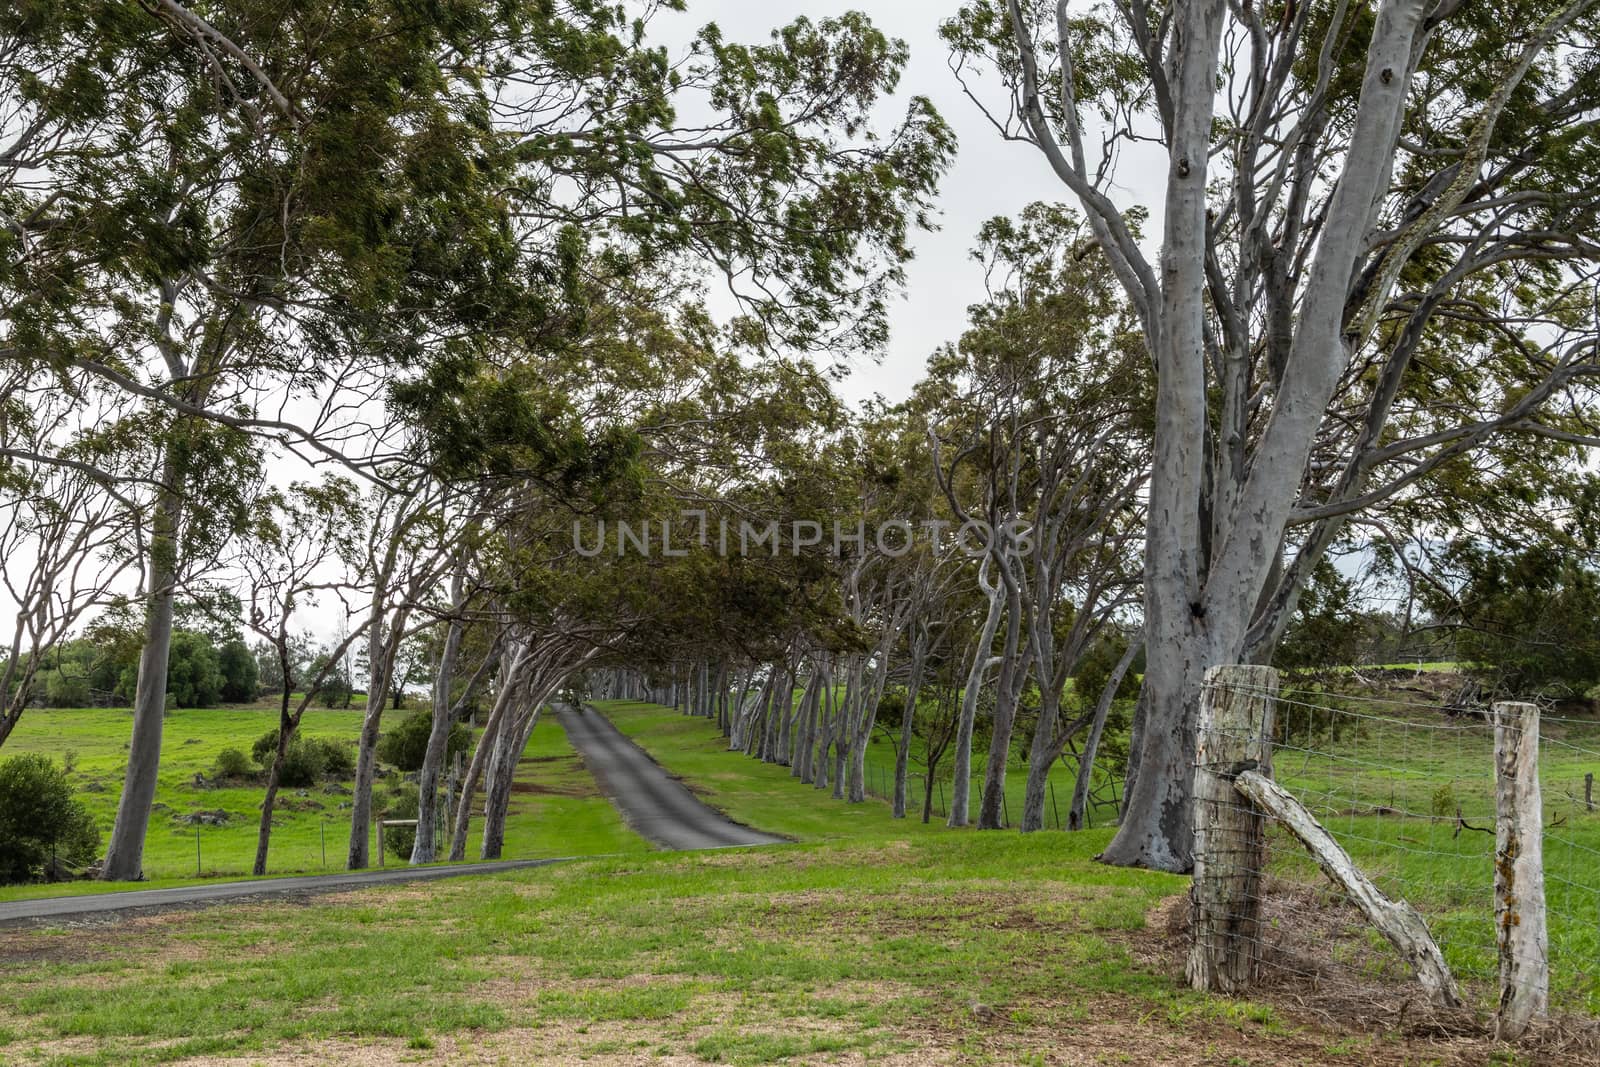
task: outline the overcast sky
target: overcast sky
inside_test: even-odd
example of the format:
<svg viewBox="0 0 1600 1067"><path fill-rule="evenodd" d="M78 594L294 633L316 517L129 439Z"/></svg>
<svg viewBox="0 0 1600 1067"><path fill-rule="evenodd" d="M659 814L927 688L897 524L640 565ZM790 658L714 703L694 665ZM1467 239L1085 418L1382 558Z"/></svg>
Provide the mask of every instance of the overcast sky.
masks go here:
<svg viewBox="0 0 1600 1067"><path fill-rule="evenodd" d="M960 149L939 190L940 230L917 234L905 292L892 306L892 333L887 353L880 364L858 359L840 391L854 401L879 392L891 400L902 399L922 373L925 360L940 343L960 337L967 307L982 296L982 269L968 257L980 224L992 216L1014 214L1035 200L1067 201L1069 192L1052 176L1043 157L1029 145L1004 141L962 91L948 65L948 51L938 36L938 25L960 7L959 0L689 0L687 13L664 12L651 29L663 43L688 42L699 25L715 21L728 39L749 43L766 42L772 30L802 15L818 19L852 10L864 11L884 33L907 42L911 57L896 94L881 109L886 123L902 115L911 95L928 96L957 134ZM1126 158L1120 174L1123 186L1112 193L1121 204L1143 203L1158 209L1163 171L1137 167ZM989 81L985 100L1004 101L998 81Z"/></svg>

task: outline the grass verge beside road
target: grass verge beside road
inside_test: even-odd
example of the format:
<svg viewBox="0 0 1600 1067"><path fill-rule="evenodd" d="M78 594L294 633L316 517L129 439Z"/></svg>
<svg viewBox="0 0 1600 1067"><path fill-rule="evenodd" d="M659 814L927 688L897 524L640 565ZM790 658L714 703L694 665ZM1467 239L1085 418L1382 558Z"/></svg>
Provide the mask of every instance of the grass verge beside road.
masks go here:
<svg viewBox="0 0 1600 1067"><path fill-rule="evenodd" d="M253 741L277 725L277 711L243 707L170 711L165 721L162 768L145 851L146 883L85 882L0 887L0 900L66 895L120 888L157 888L219 878L236 879L248 876L255 854L262 786L196 784L196 773L209 778L220 750L232 747L248 752ZM519 768L507 829L504 858L516 859L642 851L649 847L631 832L593 783L552 715L537 725ZM121 789L131 717L128 709L30 709L0 753L0 758L39 751L61 764L71 752L71 776L79 800L87 806L104 835L109 835ZM342 871L349 838L347 782L279 792L267 870L273 875ZM308 709L301 730L308 736L352 742L360 730L360 710ZM182 820L197 811L226 812L225 824L194 826ZM476 859L480 819L474 821L467 855Z"/></svg>

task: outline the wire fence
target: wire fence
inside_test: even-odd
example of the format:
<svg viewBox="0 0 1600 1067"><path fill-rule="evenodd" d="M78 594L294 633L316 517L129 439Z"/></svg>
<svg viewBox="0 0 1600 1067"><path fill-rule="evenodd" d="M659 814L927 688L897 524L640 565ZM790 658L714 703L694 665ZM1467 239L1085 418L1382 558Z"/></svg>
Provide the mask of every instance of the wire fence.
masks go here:
<svg viewBox="0 0 1600 1067"><path fill-rule="evenodd" d="M1300 802L1382 894L1419 912L1470 1006L1492 1005L1502 973L1501 929L1496 912L1496 864L1506 874L1512 858L1497 850L1497 832L1507 816L1497 800L1496 722L1489 710L1373 695L1233 682L1221 687L1208 683L1206 697L1273 705L1265 720L1232 737L1201 738L1196 767L1230 779L1242 775L1239 753L1253 748L1269 777ZM1542 795L1543 882L1548 921L1549 1004L1552 1012L1600 1014L1600 816L1593 803L1593 777L1600 769L1600 720L1540 715L1537 778ZM1210 862L1240 868L1235 887L1259 907L1259 921L1237 935L1255 940L1255 965L1263 973L1319 986L1412 980L1412 968L1349 903L1353 894L1334 890L1300 842L1275 820L1264 829L1265 855L1215 855ZM1225 839L1224 828L1263 818L1259 809L1235 789L1218 790L1206 811L1196 807L1197 826L1220 825L1214 841ZM1519 921L1502 910L1500 924ZM1208 803L1200 789L1197 775L1197 804ZM1243 870L1255 862L1256 879Z"/></svg>

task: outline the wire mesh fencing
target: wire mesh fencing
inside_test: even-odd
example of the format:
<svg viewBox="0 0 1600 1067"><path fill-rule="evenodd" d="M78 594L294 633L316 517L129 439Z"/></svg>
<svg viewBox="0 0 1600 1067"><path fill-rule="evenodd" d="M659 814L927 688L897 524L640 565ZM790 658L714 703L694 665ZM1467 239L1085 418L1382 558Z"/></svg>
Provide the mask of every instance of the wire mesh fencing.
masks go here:
<svg viewBox="0 0 1600 1067"><path fill-rule="evenodd" d="M1497 765L1496 713L1501 713L1500 763L1518 738L1519 721L1498 705L1494 711L1406 697L1278 687L1267 668L1228 668L1208 674L1196 766L1197 888L1191 913L1197 938L1221 938L1242 954L1240 985L1256 976L1286 978L1315 987L1413 982L1425 969L1406 933L1410 908L1419 917L1468 1005L1488 1007L1504 997L1509 943L1518 944L1532 895L1542 895L1548 930L1539 966L1548 965L1548 1007L1552 1012L1600 1014L1600 815L1593 806L1593 775L1600 770L1600 720L1537 714L1537 764L1528 775L1541 797L1527 839L1509 838L1507 768ZM1241 777L1256 796L1273 784L1294 800L1345 856L1353 873L1340 874L1338 856L1313 855L1301 834L1243 794ZM1206 873L1225 897L1221 903L1205 899L1199 882ZM1198 983L1226 989L1227 975ZM1376 891L1370 901L1353 877Z"/></svg>

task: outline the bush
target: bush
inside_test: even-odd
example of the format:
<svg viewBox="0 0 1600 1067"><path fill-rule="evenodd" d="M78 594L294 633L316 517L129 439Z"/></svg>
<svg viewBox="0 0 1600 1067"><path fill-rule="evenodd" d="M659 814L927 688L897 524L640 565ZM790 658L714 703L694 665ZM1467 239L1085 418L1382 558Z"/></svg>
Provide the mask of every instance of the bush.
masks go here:
<svg viewBox="0 0 1600 1067"><path fill-rule="evenodd" d="M298 733L291 738L279 776L279 785L303 787L312 785L324 777L350 777L354 770L354 758L346 745L330 739L308 738ZM270 768L278 743L278 732L276 728L259 738L252 747L252 756L263 768Z"/></svg>
<svg viewBox="0 0 1600 1067"><path fill-rule="evenodd" d="M355 766L355 758L349 745L329 739L316 739L312 743L320 747L322 751L325 775L332 778L347 778L354 776Z"/></svg>
<svg viewBox="0 0 1600 1067"><path fill-rule="evenodd" d="M89 812L74 799L67 775L43 755L23 755L0 762L0 885L59 877L61 868L83 866L93 861L99 849L100 835Z"/></svg>
<svg viewBox="0 0 1600 1067"><path fill-rule="evenodd" d="M406 785L393 794L387 807L379 817L385 819L416 819L419 811L419 794L416 785ZM415 842L415 829L411 827L387 827L384 832L385 852L403 861L409 861Z"/></svg>
<svg viewBox="0 0 1600 1067"><path fill-rule="evenodd" d="M213 772L213 778L244 778L255 774L255 768L250 759L244 752L235 748L227 748L218 753ZM274 750L276 745L276 732L272 736Z"/></svg>
<svg viewBox="0 0 1600 1067"><path fill-rule="evenodd" d="M1431 799L1431 813L1437 817L1448 817L1457 813L1458 803L1451 783L1443 783L1434 792Z"/></svg>
<svg viewBox="0 0 1600 1067"><path fill-rule="evenodd" d="M419 771L422 766L432 725L431 711L420 710L412 713L380 738L377 750L378 757L384 762L391 764L403 771ZM458 752L465 752L470 746L470 732L462 723L452 724L446 745L446 763Z"/></svg>
<svg viewBox="0 0 1600 1067"><path fill-rule="evenodd" d="M320 745L297 734L291 738L278 772L279 785L293 787L303 787L314 785L325 773L325 755ZM271 768L278 746L278 730L273 730L260 738L252 747L252 756L265 768Z"/></svg>

